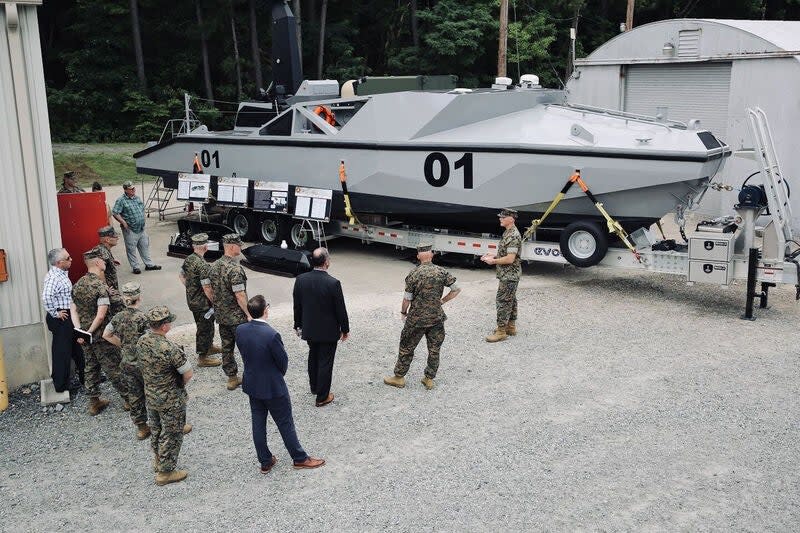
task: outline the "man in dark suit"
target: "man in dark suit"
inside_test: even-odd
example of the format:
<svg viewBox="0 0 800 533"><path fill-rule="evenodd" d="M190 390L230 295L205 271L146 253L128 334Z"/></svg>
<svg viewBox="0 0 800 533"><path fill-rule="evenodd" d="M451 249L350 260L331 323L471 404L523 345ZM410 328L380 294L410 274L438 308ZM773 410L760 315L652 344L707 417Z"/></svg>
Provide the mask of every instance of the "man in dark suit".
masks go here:
<svg viewBox="0 0 800 533"><path fill-rule="evenodd" d="M345 341L349 336L349 322L340 281L326 273L330 263L330 254L326 248L318 248L312 253L311 264L314 269L297 277L293 290L294 310L294 327L298 335L309 344L308 370L311 392L316 394L316 406L320 407L331 403L335 397L330 391L334 359L338 340Z"/></svg>
<svg viewBox="0 0 800 533"><path fill-rule="evenodd" d="M241 324L236 328L235 337L244 365L242 389L249 397L251 410L253 439L261 469L261 474L267 474L277 461L267 446L266 429L267 414L271 414L286 447L292 457L295 468L316 468L322 466L325 460L309 457L301 446L296 433L292 415L290 398L284 378L288 365L288 357L280 336L266 321L269 305L262 295L256 295L249 300L247 306L252 321Z"/></svg>

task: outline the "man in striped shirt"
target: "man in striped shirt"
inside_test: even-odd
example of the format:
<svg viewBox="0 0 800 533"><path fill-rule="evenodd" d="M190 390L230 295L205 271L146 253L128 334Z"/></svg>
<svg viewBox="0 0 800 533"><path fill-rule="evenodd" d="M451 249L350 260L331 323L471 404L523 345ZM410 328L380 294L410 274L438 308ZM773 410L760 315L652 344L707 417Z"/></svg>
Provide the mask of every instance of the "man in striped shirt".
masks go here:
<svg viewBox="0 0 800 533"><path fill-rule="evenodd" d="M81 348L75 340L73 332L73 325L70 314L72 284L67 274L72 262L70 255L64 248L56 248L48 252L48 262L51 267L44 280L44 286L42 296L44 307L47 312L46 323L53 336L52 343L52 378L56 392L62 392L68 388L71 361L75 361L81 383L84 383L84 356Z"/></svg>

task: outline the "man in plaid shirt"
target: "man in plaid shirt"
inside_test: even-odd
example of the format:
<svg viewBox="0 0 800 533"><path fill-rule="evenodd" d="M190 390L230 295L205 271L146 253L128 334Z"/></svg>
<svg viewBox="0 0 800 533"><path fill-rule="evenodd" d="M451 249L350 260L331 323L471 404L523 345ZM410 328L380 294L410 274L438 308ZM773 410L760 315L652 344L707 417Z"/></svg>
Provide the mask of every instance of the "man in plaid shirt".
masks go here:
<svg viewBox="0 0 800 533"><path fill-rule="evenodd" d="M71 360L75 362L79 375L80 382L84 383L84 356L81 348L75 340L73 332L73 325L70 314L72 284L67 274L72 262L70 255L64 248L56 248L48 252L48 261L51 266L44 280L42 299L47 312L46 319L47 326L53 335L52 344L52 378L56 392L62 392L68 388Z"/></svg>
<svg viewBox="0 0 800 533"><path fill-rule="evenodd" d="M112 210L113 217L120 223L125 244L127 257L134 274L140 274L139 262L136 255L137 251L145 265L145 270L160 270L161 266L154 264L149 256L149 237L145 231L145 215L143 202L136 194L135 185L130 181L125 181L123 185L124 194L117 199Z"/></svg>

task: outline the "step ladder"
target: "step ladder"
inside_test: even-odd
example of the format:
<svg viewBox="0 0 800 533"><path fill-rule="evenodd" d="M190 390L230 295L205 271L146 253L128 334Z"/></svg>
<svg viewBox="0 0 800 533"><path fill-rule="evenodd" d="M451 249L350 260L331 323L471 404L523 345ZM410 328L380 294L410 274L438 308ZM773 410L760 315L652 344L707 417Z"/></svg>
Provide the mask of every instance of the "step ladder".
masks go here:
<svg viewBox="0 0 800 533"><path fill-rule="evenodd" d="M145 215L149 218L151 213L158 213L158 220L165 220L166 215L171 212L185 211L185 206L181 205L177 206L168 207L175 190L163 186L163 179L158 177L149 195L145 204Z"/></svg>
<svg viewBox="0 0 800 533"><path fill-rule="evenodd" d="M753 139L755 156L767 196L768 206L774 224L778 242L775 251L778 256L774 259L783 260L786 250L787 242L793 239L791 227L792 214L787 191L787 178L781 171L773 140L773 136L764 111L760 108L747 108L750 130ZM765 255L770 251L764 250Z"/></svg>

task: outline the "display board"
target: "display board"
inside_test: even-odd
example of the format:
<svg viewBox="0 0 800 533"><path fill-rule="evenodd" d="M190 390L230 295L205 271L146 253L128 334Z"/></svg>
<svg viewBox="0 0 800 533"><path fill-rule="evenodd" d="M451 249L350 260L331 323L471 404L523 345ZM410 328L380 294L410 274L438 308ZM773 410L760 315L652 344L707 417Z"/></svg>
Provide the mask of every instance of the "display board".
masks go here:
<svg viewBox="0 0 800 533"><path fill-rule="evenodd" d="M180 201L199 201L203 202L207 201L210 189L211 175L207 174L200 174L178 173L178 182L177 199Z"/></svg>
<svg viewBox="0 0 800 533"><path fill-rule="evenodd" d="M295 187L295 207L293 215L296 218L300 218L328 222L330 217L332 202L332 190L301 187Z"/></svg>
<svg viewBox="0 0 800 533"><path fill-rule="evenodd" d="M248 199L248 189L250 181L248 178L228 177L218 177L217 199L217 204L246 207Z"/></svg>
<svg viewBox="0 0 800 533"><path fill-rule="evenodd" d="M274 213L279 213L288 214L288 202L289 186L288 182L254 181L254 187L253 204L252 208L255 210Z"/></svg>

